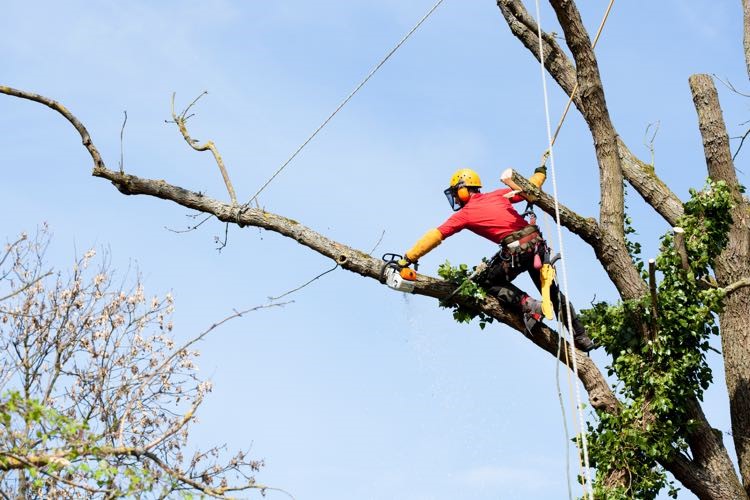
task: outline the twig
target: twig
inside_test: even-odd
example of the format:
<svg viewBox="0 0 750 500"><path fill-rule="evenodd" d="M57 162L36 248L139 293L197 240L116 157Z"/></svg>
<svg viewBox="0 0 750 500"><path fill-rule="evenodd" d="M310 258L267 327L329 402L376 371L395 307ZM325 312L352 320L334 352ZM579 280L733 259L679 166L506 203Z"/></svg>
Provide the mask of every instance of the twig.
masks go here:
<svg viewBox="0 0 750 500"><path fill-rule="evenodd" d="M743 145L745 140L750 134L750 129L748 129L742 136L732 137L732 139L741 139L740 143L732 157L732 161L734 161L739 153Z"/></svg>
<svg viewBox="0 0 750 500"><path fill-rule="evenodd" d="M383 230L379 238L373 248L370 250L369 255L373 255L372 254L378 247L382 241L384 237L385 233L385 230Z"/></svg>
<svg viewBox="0 0 750 500"><path fill-rule="evenodd" d="M171 232L180 234L190 232L195 230L203 224L213 217L213 215L208 215L202 220L200 222L193 226L188 226L188 228L183 230L177 230L164 226L165 229ZM188 217L194 217L192 216L188 215L190 216Z"/></svg>
<svg viewBox="0 0 750 500"><path fill-rule="evenodd" d="M660 126L660 121L656 120L658 121L649 124L646 128L644 135L644 144L650 152L651 160L651 166L654 167L655 165L655 153L654 142ZM649 140L649 130L653 127L654 129L653 133Z"/></svg>
<svg viewBox="0 0 750 500"><path fill-rule="evenodd" d="M217 251L221 252L227 245L228 239L228 237L229 223L226 223L225 226L224 238L223 241L217 236L214 237L215 241L219 246L217 247Z"/></svg>
<svg viewBox="0 0 750 500"><path fill-rule="evenodd" d="M744 97L750 97L750 95L739 91L734 87L728 79L726 81L714 74L711 75L722 83L728 88L735 93Z"/></svg>
<svg viewBox="0 0 750 500"><path fill-rule="evenodd" d="M120 135L120 147L121 151L119 167L121 173L124 173L124 132L128 117L127 114L127 110L123 111L124 115L124 119L122 125Z"/></svg>
<svg viewBox="0 0 750 500"><path fill-rule="evenodd" d="M274 297L268 297L269 301L275 301L287 296L300 290L304 288L325 275L332 272L338 268L339 264L338 263L333 267L323 272L301 285L278 296Z"/></svg>
<svg viewBox="0 0 750 500"><path fill-rule="evenodd" d="M179 116L175 112L174 107L175 93L172 94L172 117L183 137L190 147L197 151L211 151L219 168L230 197L232 205L237 205L237 201L235 192L222 158L215 145L211 139L202 145L197 145L198 141L191 138L186 126L186 122L189 117L187 113L194 104L203 96L208 93L204 90Z"/></svg>
<svg viewBox="0 0 750 500"><path fill-rule="evenodd" d="M28 283L24 286L16 290L5 296L0 298L0 302L4 301L12 297L21 293L31 287L35 284L49 275L53 274L50 270L48 272Z"/></svg>

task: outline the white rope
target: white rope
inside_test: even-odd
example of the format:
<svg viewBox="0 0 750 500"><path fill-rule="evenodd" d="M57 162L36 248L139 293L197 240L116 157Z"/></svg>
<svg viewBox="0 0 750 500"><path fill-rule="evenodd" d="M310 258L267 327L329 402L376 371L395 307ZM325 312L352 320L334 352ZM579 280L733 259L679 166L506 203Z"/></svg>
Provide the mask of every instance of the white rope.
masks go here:
<svg viewBox="0 0 750 500"><path fill-rule="evenodd" d="M541 18L539 0L535 0L538 30L539 52L546 121L546 126L549 149L551 176L553 187L553 196L555 204L555 218L557 226L558 244L561 260L563 283L563 290L566 297L568 341L570 347L574 373L578 376L578 367L574 344L571 312L569 295L566 263L561 226L553 146L546 76L546 71L544 65L544 49L542 41ZM585 494L590 500L594 500L593 494L590 467L588 453L588 444L586 435L584 431L584 420L580 394L580 388L577 382L575 388L578 422L581 433L582 451L585 465L583 486Z"/></svg>
<svg viewBox="0 0 750 500"><path fill-rule="evenodd" d="M259 197L258 196L294 159L333 118L354 96L389 59L411 36L445 0L438 0L431 8L416 24L385 56L338 106L277 170L256 192L244 206L247 206Z"/></svg>

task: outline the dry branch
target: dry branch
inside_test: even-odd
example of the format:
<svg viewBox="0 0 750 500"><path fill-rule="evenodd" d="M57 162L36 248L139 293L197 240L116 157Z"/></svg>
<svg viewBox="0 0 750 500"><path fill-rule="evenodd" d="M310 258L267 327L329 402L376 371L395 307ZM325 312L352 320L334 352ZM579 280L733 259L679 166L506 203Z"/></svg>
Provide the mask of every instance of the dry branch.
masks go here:
<svg viewBox="0 0 750 500"><path fill-rule="evenodd" d="M174 123L177 125L184 139L191 148L199 152L206 151L210 151L213 155L216 162L219 168L228 192L231 201L233 205L237 204L236 194L221 156L213 141L209 140L202 145L198 145L198 141L192 138L189 134L186 124L188 117L188 113L191 108L206 92L204 92L195 99L183 112L178 115L175 111L174 104L175 94L172 95L171 108L171 112Z"/></svg>

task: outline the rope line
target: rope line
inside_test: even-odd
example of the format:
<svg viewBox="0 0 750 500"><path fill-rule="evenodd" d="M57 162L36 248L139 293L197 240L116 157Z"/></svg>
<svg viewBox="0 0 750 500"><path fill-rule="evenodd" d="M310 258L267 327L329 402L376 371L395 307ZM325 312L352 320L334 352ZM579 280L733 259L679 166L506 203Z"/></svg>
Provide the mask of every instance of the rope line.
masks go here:
<svg viewBox="0 0 750 500"><path fill-rule="evenodd" d="M554 154L553 146L578 88L577 82L572 92L567 105L553 137L551 126L549 107L549 102L544 61L544 50L542 38L541 19L539 0L535 0L539 47L539 55L545 112L548 149L544 156L549 156L555 208L555 217L557 228L558 243L560 252L564 294L566 295L565 306L567 310L567 323L568 339L573 367L573 371L578 379L578 367L574 344L572 321L572 312L570 304L567 270L561 225ZM594 500L588 450L588 442L586 434L583 430L584 422L580 391L580 384L576 383L575 389L578 423L581 439L580 438L579 455L582 451L585 468L583 476L583 484L584 494L590 500ZM598 41L615 0L610 0L608 7L592 44L592 50Z"/></svg>
<svg viewBox="0 0 750 500"><path fill-rule="evenodd" d="M274 173L257 191L248 201L244 206L249 206L259 195L294 159L313 139L356 94L372 77L430 16L445 0L438 0L430 9L416 24L385 56L338 106Z"/></svg>

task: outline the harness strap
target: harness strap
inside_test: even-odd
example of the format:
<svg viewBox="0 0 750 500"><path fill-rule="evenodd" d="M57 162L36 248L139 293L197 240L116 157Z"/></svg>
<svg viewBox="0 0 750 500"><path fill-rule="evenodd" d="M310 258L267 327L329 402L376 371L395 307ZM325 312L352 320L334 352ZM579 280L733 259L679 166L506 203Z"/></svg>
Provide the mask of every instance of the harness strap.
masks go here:
<svg viewBox="0 0 750 500"><path fill-rule="evenodd" d="M507 247L513 242L520 241L520 243L524 243L531 240L535 237L541 237L541 233L539 232L539 228L535 225L531 224L519 230L512 233L501 240L501 246ZM526 238L524 241L519 240Z"/></svg>

